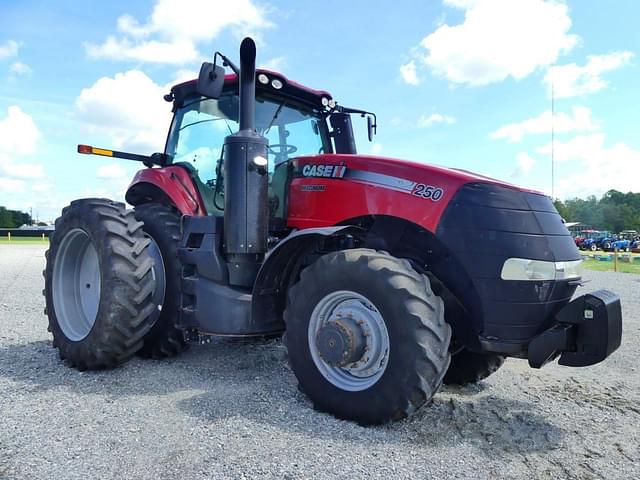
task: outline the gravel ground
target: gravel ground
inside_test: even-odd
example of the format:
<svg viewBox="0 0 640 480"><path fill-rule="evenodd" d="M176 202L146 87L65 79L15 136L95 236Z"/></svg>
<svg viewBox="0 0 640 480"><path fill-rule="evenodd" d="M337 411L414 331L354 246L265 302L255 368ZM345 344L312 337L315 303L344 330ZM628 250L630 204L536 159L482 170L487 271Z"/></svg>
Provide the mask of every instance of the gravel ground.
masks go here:
<svg viewBox="0 0 640 480"><path fill-rule="evenodd" d="M286 364L286 354L279 341L218 341L205 347L196 347L175 359L161 361L135 360L113 371L79 373L61 364L46 329L41 290L45 247L0 245L0 478L150 478L234 478L257 477L284 478L572 478L640 479L640 378L636 359L640 337L640 275L586 272L591 281L580 292L606 287L621 294L625 323L623 345L609 360L593 368L571 369L551 365L539 370L529 369L525 361L509 360L498 373L474 387L442 389L432 404L408 420L383 427L365 428L313 411L308 400L296 390L296 380Z"/></svg>

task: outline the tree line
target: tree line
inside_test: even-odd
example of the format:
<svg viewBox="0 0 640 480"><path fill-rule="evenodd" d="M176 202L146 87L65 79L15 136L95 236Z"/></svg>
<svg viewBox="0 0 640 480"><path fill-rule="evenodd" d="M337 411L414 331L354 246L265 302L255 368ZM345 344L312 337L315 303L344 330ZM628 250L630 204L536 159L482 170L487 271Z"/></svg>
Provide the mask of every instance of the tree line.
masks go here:
<svg viewBox="0 0 640 480"><path fill-rule="evenodd" d="M11 210L4 207L0 205L0 228L17 228L25 224L30 225L32 224L32 220L31 216L27 213L15 210Z"/></svg>
<svg viewBox="0 0 640 480"><path fill-rule="evenodd" d="M590 196L585 199L576 198L563 201L559 200L554 201L557 210L566 222L580 222L585 225L591 226L596 229L605 230L617 233L626 230L633 230L640 231L640 193L625 193L615 190L608 190L600 200L594 196Z"/></svg>

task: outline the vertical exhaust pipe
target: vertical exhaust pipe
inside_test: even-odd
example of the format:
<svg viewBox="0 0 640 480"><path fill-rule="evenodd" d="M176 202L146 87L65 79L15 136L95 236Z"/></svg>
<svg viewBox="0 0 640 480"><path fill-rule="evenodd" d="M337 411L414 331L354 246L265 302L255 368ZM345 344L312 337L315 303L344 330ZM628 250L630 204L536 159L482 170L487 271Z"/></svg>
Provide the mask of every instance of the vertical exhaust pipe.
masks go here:
<svg viewBox="0 0 640 480"><path fill-rule="evenodd" d="M239 127L240 131L247 130L255 130L255 69L256 47L254 41L248 37L242 41L240 48L240 67L239 90L240 103L239 120Z"/></svg>
<svg viewBox="0 0 640 480"><path fill-rule="evenodd" d="M254 41L247 37L242 41L240 49L239 108L239 132L225 137L223 162L224 170L224 249L227 260L230 284L240 286L252 287L267 250L268 220L268 210L267 139L256 131L255 120L255 69L256 47Z"/></svg>

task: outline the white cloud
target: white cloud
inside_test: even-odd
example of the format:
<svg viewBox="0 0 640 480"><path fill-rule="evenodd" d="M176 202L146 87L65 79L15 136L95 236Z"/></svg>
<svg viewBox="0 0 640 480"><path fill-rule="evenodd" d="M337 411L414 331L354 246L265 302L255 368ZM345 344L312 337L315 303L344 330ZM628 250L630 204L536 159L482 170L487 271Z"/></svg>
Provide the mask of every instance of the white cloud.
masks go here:
<svg viewBox="0 0 640 480"><path fill-rule="evenodd" d="M480 2L482 0L443 0L444 4L453 8L465 9L470 8L474 6Z"/></svg>
<svg viewBox="0 0 640 480"><path fill-rule="evenodd" d="M94 58L110 58L116 60L130 60L157 63L182 64L196 60L201 56L197 49L197 43L209 42L227 28L242 34L258 32L273 25L267 18L265 10L249 0L235 0L230 2L226 0L156 0L151 17L144 23L127 14L120 16L117 22L118 35L109 36L103 45L86 44L87 55Z"/></svg>
<svg viewBox="0 0 640 480"><path fill-rule="evenodd" d="M582 197L589 195L600 195L611 189L615 189L625 192L639 190L637 178L634 170L640 163L640 150L635 149L623 143L618 143L612 146L606 145L606 136L600 132L586 135L579 135L565 142L554 141L554 160L560 164L565 163L571 173L556 178L556 195L561 198ZM535 150L540 154L551 155L551 142Z"/></svg>
<svg viewBox="0 0 640 480"><path fill-rule="evenodd" d="M537 154L550 155L552 152L552 144L554 159L557 162L567 162L573 160L588 160L593 163L597 163L599 161L598 157L604 148L605 136L603 133L594 133L596 134L578 135L565 142L558 141L550 142L536 149Z"/></svg>
<svg viewBox="0 0 640 480"><path fill-rule="evenodd" d="M371 154L374 155L378 155L382 152L383 148L382 144L375 142L371 145Z"/></svg>
<svg viewBox="0 0 640 480"><path fill-rule="evenodd" d="M164 143L171 118L171 106L161 98L169 91L169 86L158 85L143 72L136 70L132 70L109 77L103 77L96 81L91 87L83 89L76 101L77 116L95 132L105 135L114 148L147 154L163 150Z"/></svg>
<svg viewBox="0 0 640 480"><path fill-rule="evenodd" d="M7 40L4 44L0 44L0 59L3 59L17 56L20 47L19 43L14 40Z"/></svg>
<svg viewBox="0 0 640 480"><path fill-rule="evenodd" d="M54 185L51 183L37 183L31 185L31 190L35 192L41 193L45 193L53 191Z"/></svg>
<svg viewBox="0 0 640 480"><path fill-rule="evenodd" d="M18 163L13 161L8 157L4 157L0 154L0 175L6 178L10 178L18 180L21 179L39 179L44 178L45 174L42 165L38 164L24 163Z"/></svg>
<svg viewBox="0 0 640 480"><path fill-rule="evenodd" d="M543 80L547 85L549 93L551 90L551 84L553 81L553 95L557 98L566 98L594 93L607 87L607 83L602 77L603 74L622 67L628 64L634 56L632 52L626 51L616 52L605 55L588 55L585 66L580 66L575 63L552 67L548 71Z"/></svg>
<svg viewBox="0 0 640 480"><path fill-rule="evenodd" d="M420 128L427 128L436 124L442 123L445 124L452 124L456 123L456 119L452 116L444 115L437 113L435 113L428 116L423 115L418 118L417 125Z"/></svg>
<svg viewBox="0 0 640 480"><path fill-rule="evenodd" d="M510 176L513 178L524 177L528 176L528 175L536 163L536 160L524 152L519 152L516 156L516 167Z"/></svg>
<svg viewBox="0 0 640 480"><path fill-rule="evenodd" d="M29 75L32 73L32 69L28 65L24 63L19 61L15 61L10 65L9 70L10 73L18 76Z"/></svg>
<svg viewBox="0 0 640 480"><path fill-rule="evenodd" d="M490 138L496 140L501 139L505 139L510 143L520 142L526 134L545 134L551 132L552 124L555 133L566 133L574 131L594 131L599 129L599 125L592 120L591 111L588 107L573 106L571 114L558 112L552 115L550 110L545 111L536 117L530 118L521 122L506 125L498 129L490 134Z"/></svg>
<svg viewBox="0 0 640 480"><path fill-rule="evenodd" d="M287 68L288 64L286 57L280 56L281 57L276 57L268 60L259 66L259 68L270 70L281 73Z"/></svg>
<svg viewBox="0 0 640 480"><path fill-rule="evenodd" d="M0 175L0 191L4 193L23 193L26 189L26 185L24 181L9 178L5 178Z"/></svg>
<svg viewBox="0 0 640 480"><path fill-rule="evenodd" d="M0 119L0 151L10 154L26 155L34 152L40 135L39 131L30 115L22 111L21 107L13 105L9 107L5 118Z"/></svg>
<svg viewBox="0 0 640 480"><path fill-rule="evenodd" d="M417 85L421 82L417 75L416 60L412 60L407 63L400 66L400 72L403 79L407 84L413 85Z"/></svg>
<svg viewBox="0 0 640 480"><path fill-rule="evenodd" d="M121 164L116 163L100 166L97 170L97 177L100 179L119 179L127 177L127 171L123 168Z"/></svg>
<svg viewBox="0 0 640 480"><path fill-rule="evenodd" d="M17 106L10 106L5 117L0 119L0 193L7 194L19 194L27 191L27 181L45 178L44 170L41 164L27 163L15 160L15 156L29 155L35 152L40 134L38 128L30 115L24 112Z"/></svg>
<svg viewBox="0 0 640 480"><path fill-rule="evenodd" d="M567 5L558 1L546 0L447 0L446 4L464 10L465 17L463 22L457 25L442 25L422 40L414 55L419 64L430 68L434 74L445 78L454 83L479 86L502 81L509 77L519 80L531 74L539 68L554 63L562 53L570 51L579 41L579 37L569 33L571 22Z"/></svg>
<svg viewBox="0 0 640 480"><path fill-rule="evenodd" d="M87 45L86 48L89 57L96 58L109 58L119 60L142 61L152 63L181 64L194 61L198 59L200 55L192 43L188 41L176 40L172 42L163 42L152 40L137 44L127 39L120 39L110 36L104 44L98 46L94 45Z"/></svg>

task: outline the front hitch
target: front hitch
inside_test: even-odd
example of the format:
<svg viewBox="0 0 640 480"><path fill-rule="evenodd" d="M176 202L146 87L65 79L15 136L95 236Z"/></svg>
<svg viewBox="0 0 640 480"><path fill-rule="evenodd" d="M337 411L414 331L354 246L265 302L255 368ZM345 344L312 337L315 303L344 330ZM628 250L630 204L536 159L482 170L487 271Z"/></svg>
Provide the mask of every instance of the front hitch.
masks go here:
<svg viewBox="0 0 640 480"><path fill-rule="evenodd" d="M593 365L602 361L613 353L621 345L622 327L622 319L620 299L616 294L605 290L599 290L577 298L565 306L556 316L557 322L554 326L540 334L531 341L528 348L528 358L530 366L534 368L540 368L560 355L559 365L576 367Z"/></svg>

